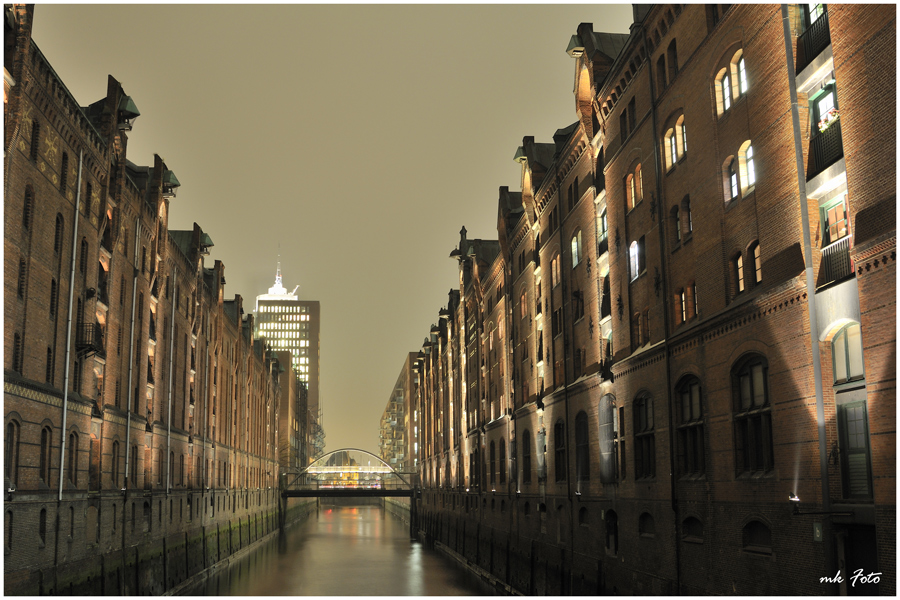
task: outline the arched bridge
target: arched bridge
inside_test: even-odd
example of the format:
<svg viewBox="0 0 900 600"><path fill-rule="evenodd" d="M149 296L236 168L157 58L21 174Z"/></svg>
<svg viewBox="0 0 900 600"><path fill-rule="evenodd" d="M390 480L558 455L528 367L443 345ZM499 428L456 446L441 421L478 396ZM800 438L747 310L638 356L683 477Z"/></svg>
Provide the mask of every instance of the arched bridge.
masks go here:
<svg viewBox="0 0 900 600"><path fill-rule="evenodd" d="M344 448L326 454L302 470L282 473L282 497L413 497L415 473L397 471L378 456L363 450L352 448Z"/></svg>

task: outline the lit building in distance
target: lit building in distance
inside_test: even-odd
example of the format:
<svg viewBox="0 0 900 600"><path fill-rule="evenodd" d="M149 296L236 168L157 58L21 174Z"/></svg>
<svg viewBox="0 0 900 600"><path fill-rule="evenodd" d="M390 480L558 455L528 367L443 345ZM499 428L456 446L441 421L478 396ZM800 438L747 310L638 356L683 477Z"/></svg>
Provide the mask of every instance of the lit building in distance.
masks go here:
<svg viewBox="0 0 900 600"><path fill-rule="evenodd" d="M318 301L299 300L295 292L299 285L289 292L282 284L282 278L279 262L276 273L275 284L268 289L268 293L256 297L256 337L265 338L268 345L276 352L290 351L293 370L300 381L306 385L308 397L308 442L310 446L309 457L312 461L324 451L324 431L321 426L322 418L319 402L319 323L320 307Z"/></svg>

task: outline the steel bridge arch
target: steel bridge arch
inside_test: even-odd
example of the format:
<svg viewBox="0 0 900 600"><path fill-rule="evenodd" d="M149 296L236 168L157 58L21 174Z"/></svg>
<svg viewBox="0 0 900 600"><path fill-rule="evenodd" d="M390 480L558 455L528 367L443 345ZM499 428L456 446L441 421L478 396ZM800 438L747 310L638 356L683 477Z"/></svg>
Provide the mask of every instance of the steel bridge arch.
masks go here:
<svg viewBox="0 0 900 600"><path fill-rule="evenodd" d="M388 468L392 474L402 481L412 490L414 486L402 475L410 475L410 473L398 471L380 457L368 451L362 449L349 447L332 451L320 457L311 463L305 468L300 471L295 477L294 482L301 477L308 474L309 469L315 466L323 466L330 457L341 452L358 452L373 458L382 465Z"/></svg>

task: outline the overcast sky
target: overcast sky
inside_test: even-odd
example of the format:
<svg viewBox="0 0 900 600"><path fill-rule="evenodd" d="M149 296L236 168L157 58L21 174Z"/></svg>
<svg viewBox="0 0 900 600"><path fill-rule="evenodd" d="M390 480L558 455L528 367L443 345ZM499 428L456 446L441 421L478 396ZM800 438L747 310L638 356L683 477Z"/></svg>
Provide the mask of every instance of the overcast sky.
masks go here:
<svg viewBox="0 0 900 600"><path fill-rule="evenodd" d="M574 61L564 51L579 22L593 22L595 31L628 33L632 5L396 5L392 6L250 5L37 5L32 38L82 107L105 96L108 73L117 78L142 112L129 136L129 160L149 166L158 152L183 184L171 204L170 229L190 229L196 221L215 241L207 266L217 259L225 264L226 299L240 293L248 311L273 283L279 246L285 288L299 284L299 297L321 302L320 393L328 451L354 446L378 453L379 422L407 352L417 351L458 279L456 262L448 258L464 224L470 238L496 239L498 187L520 190L519 165L511 160L524 135L549 143L555 130L574 123Z"/></svg>

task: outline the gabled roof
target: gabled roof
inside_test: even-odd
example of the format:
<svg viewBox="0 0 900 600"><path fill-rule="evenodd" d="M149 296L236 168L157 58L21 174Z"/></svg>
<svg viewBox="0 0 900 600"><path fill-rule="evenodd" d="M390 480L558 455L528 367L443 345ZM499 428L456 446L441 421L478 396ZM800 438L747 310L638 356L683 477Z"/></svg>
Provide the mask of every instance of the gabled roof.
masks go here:
<svg viewBox="0 0 900 600"><path fill-rule="evenodd" d="M177 248L179 249L186 259L190 260L190 252L193 235L193 231L175 230L169 230L169 238L174 242Z"/></svg>

